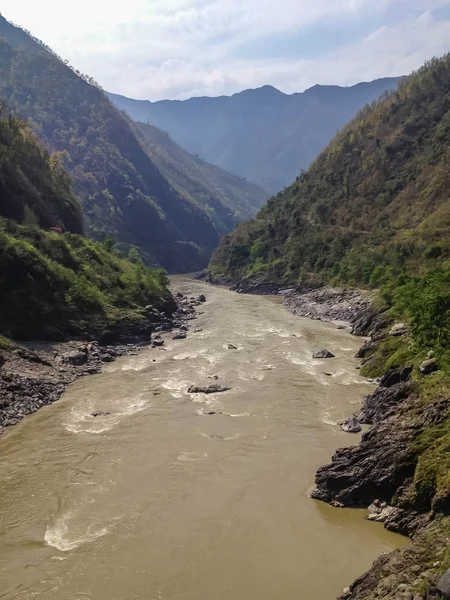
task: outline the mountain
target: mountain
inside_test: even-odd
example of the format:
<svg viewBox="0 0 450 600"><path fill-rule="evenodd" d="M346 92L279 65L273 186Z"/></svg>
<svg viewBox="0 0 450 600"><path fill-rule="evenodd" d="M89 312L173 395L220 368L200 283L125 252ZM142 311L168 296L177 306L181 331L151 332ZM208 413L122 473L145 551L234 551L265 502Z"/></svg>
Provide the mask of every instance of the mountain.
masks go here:
<svg viewBox="0 0 450 600"><path fill-rule="evenodd" d="M135 120L149 123L168 132L174 141L193 154L197 154L209 162L258 184L275 193L291 183L316 157L341 127L360 109L380 96L384 91L397 88L398 78L386 78L367 83L361 83L352 87L316 86L302 93L287 95L270 86L244 91L230 97L206 98L194 98L184 101L164 101L154 102L134 100L114 94L107 94L116 106L125 111Z"/></svg>
<svg viewBox="0 0 450 600"><path fill-rule="evenodd" d="M210 263L213 269L230 277L264 274L268 277L293 282L311 277L359 285L363 284L375 286L402 273L418 274L436 264L440 264L450 256L450 168L450 55L431 61L411 77L401 82L397 91L386 94L379 101L364 109L337 135L306 172L298 177L294 184L270 200L254 220L239 225L232 235L225 237Z"/></svg>
<svg viewBox="0 0 450 600"><path fill-rule="evenodd" d="M229 173L185 151L173 141L167 133L145 123L137 123L144 139L143 145L153 162L158 168L162 174L179 193L208 213L217 230L221 233L229 233L238 222L253 217L269 196L269 192L258 186L248 182L244 179Z"/></svg>
<svg viewBox="0 0 450 600"><path fill-rule="evenodd" d="M149 269L139 260L134 264L124 259L113 247L111 240L96 244L78 234L82 228L81 207L71 188L71 181L61 164L59 155L50 155L36 140L26 125L10 115L0 119L0 334L20 339L45 338L60 339L66 335L99 334L124 322L132 329L148 323L144 307L149 304L168 311L173 304L165 274L160 270ZM57 227L59 231L48 231Z"/></svg>
<svg viewBox="0 0 450 600"><path fill-rule="evenodd" d="M205 208L197 198L193 201L183 196L164 178L142 146L141 137L134 125L121 111L117 110L93 80L75 71L62 61L46 46L0 16L0 98L13 113L25 119L51 152L63 152L64 163L72 178L74 189L81 201L85 220L85 231L92 238L101 239L107 234L115 235L124 247L137 246L149 263L164 265L170 272L190 271L206 265L208 258L219 239L219 232L210 218L210 209Z"/></svg>

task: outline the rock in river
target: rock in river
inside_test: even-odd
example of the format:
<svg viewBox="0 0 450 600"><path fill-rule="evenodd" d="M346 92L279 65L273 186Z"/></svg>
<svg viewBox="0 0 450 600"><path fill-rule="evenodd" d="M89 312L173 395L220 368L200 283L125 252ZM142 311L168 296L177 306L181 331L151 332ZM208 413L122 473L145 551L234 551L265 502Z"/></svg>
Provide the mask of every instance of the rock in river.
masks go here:
<svg viewBox="0 0 450 600"><path fill-rule="evenodd" d="M230 350L237 350L238 348L232 344L230 343L228 343L227 348Z"/></svg>
<svg viewBox="0 0 450 600"><path fill-rule="evenodd" d="M230 387L223 386L219 384L212 384L208 386L192 386L188 388L188 393L200 393L209 394L223 392L227 391L231 389Z"/></svg>
<svg viewBox="0 0 450 600"><path fill-rule="evenodd" d="M179 330L177 331L176 331L172 337L173 340L186 339L187 337L187 335L185 331Z"/></svg>
<svg viewBox="0 0 450 600"><path fill-rule="evenodd" d="M198 302L204 303L206 302L206 298L205 295L202 294L198 296L197 299Z"/></svg>
<svg viewBox="0 0 450 600"><path fill-rule="evenodd" d="M313 358L316 359L324 359L333 358L336 356L335 355L326 349L325 349L318 351L313 354Z"/></svg>
<svg viewBox="0 0 450 600"><path fill-rule="evenodd" d="M152 345L155 347L160 347L164 345L164 341L162 337L159 335L153 339Z"/></svg>
<svg viewBox="0 0 450 600"><path fill-rule="evenodd" d="M353 415L341 423L341 429L346 432L353 433L357 433L361 432L362 428L356 416Z"/></svg>

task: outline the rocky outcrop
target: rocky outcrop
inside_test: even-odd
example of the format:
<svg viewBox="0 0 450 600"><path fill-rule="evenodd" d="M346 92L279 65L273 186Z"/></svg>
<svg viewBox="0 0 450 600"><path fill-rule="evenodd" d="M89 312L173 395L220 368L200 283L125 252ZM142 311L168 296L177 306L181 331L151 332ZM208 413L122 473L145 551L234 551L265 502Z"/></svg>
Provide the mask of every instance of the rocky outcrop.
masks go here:
<svg viewBox="0 0 450 600"><path fill-rule="evenodd" d="M325 349L318 351L313 354L313 359L324 359L335 358L335 355L326 349Z"/></svg>
<svg viewBox="0 0 450 600"><path fill-rule="evenodd" d="M358 420L356 416L352 416L340 423L340 426L343 431L350 433L360 433L362 429L361 425Z"/></svg>

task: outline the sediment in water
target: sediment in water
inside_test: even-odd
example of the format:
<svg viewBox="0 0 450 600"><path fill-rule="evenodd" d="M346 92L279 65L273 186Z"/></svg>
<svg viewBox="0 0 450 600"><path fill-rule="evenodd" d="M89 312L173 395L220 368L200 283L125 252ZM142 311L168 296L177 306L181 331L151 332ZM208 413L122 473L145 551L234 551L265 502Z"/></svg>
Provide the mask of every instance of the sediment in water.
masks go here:
<svg viewBox="0 0 450 600"><path fill-rule="evenodd" d="M450 406L450 398L436 397L433 401L423 402L410 378L412 368L405 368L395 371L391 370L382 377L376 391L364 398L361 410L357 416L359 422L370 426L358 445L337 450L330 463L318 469L312 498L340 507L369 507L369 519L384 523L385 528L409 537L412 543L406 547L380 557L367 572L345 589L338 600L369 600L382 599L424 600L444 597L437 590L439 579L450 565L450 497L438 498L424 498L414 478L417 464L423 449L415 442L423 432L437 427L447 419ZM277 284L248 280L232 281L220 280L205 272L199 276L212 284L226 286L240 293L283 295L286 307L297 315L327 321L346 322L354 335L370 336L356 357L369 360L388 331L389 319L375 309L370 296L363 292L320 286L303 286L287 289Z"/></svg>

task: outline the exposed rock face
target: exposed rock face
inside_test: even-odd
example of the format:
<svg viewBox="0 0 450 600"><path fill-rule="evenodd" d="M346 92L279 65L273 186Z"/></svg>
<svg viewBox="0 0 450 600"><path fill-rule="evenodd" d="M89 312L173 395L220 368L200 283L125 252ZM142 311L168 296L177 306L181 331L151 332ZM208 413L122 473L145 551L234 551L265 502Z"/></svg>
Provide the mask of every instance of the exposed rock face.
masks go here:
<svg viewBox="0 0 450 600"><path fill-rule="evenodd" d="M316 477L316 488L312 494L313 498L329 502L337 501L347 506L357 505L362 506L371 504L374 497L388 502L406 479L413 476L417 460L417 453L411 449L411 443L421 422L409 408L414 403L414 399L408 396L407 383L389 388L378 388L375 393L365 398L359 420L374 425L363 435L359 446L337 450L330 464L319 468ZM406 398L408 398L408 410L403 410Z"/></svg>
<svg viewBox="0 0 450 600"><path fill-rule="evenodd" d="M212 384L208 386L196 386L194 385L189 387L188 392L193 394L198 393L211 394L216 393L220 393L225 392L231 389L230 387L223 386L219 384Z"/></svg>
<svg viewBox="0 0 450 600"><path fill-rule="evenodd" d="M314 353L313 356L314 359L325 359L334 358L335 356L334 354L329 351L325 349L323 350L321 350Z"/></svg>
<svg viewBox="0 0 450 600"><path fill-rule="evenodd" d="M437 585L437 588L440 593L444 595L445 598L450 598L450 570L449 568L443 576L442 576Z"/></svg>
<svg viewBox="0 0 450 600"><path fill-rule="evenodd" d="M413 365L409 365L401 369L392 369L388 371L381 377L380 382L380 386L385 387L391 387L398 384L402 382L406 382L410 377L413 369Z"/></svg>
<svg viewBox="0 0 450 600"><path fill-rule="evenodd" d="M404 323L397 323L389 330L389 335L396 337L398 337L406 335L409 331L409 330L408 326Z"/></svg>

